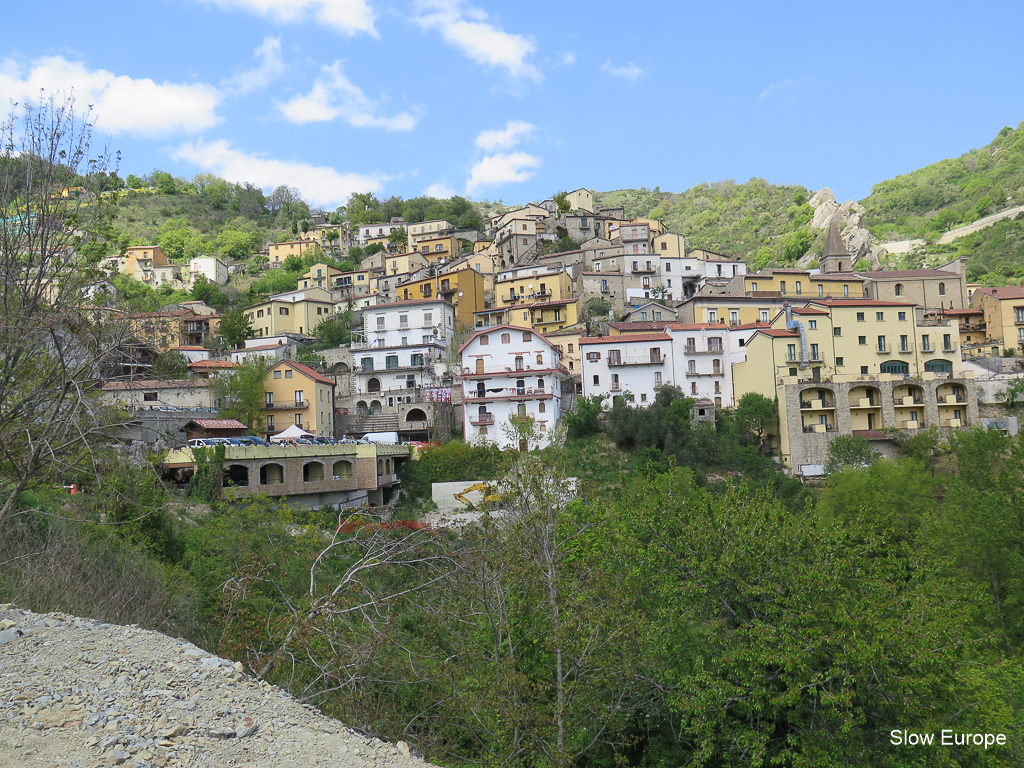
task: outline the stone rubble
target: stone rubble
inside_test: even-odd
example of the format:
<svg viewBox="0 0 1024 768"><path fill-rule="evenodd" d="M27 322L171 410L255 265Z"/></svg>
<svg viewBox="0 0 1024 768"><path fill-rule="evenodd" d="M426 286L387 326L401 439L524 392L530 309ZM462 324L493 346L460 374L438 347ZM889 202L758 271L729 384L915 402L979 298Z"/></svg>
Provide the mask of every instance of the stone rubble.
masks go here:
<svg viewBox="0 0 1024 768"><path fill-rule="evenodd" d="M412 754L405 741L392 745L358 734L267 683L246 675L242 665L214 656L191 644L134 626L124 627L58 613L38 614L0 604L0 768L99 768L109 766L136 768L300 768L323 765L340 768L423 768L428 764Z"/></svg>

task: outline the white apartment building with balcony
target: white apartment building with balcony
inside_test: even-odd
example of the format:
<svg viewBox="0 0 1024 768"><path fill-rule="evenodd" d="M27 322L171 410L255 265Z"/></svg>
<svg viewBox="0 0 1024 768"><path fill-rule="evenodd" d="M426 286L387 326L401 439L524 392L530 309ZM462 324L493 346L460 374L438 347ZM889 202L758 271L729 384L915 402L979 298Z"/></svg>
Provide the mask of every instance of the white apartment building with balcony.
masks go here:
<svg viewBox="0 0 1024 768"><path fill-rule="evenodd" d="M464 399L464 434L467 440L494 443L503 448L527 448L512 433L512 426L517 419L529 419L536 425L541 445L546 443L560 419L562 382L569 377L554 346L542 336L530 330L509 325L499 325L477 331L461 347L463 395Z"/></svg>
<svg viewBox="0 0 1024 768"><path fill-rule="evenodd" d="M452 304L440 299L423 299L402 301L368 307L362 310L363 338L352 342L353 380L355 395L436 386L447 372L443 362L448 343L454 331L455 311Z"/></svg>
<svg viewBox="0 0 1024 768"><path fill-rule="evenodd" d="M597 395L608 398L623 396L640 407L650 403L659 388L666 385L677 385L688 398L712 400L716 408L732 408L735 404L732 369L734 363L745 361L745 342L762 326L758 324L730 327L723 324L698 324L664 323L662 331L650 332L651 322L638 323L638 332L622 332L618 335L580 339L583 392L586 396ZM623 329L628 324L620 323L615 328Z"/></svg>

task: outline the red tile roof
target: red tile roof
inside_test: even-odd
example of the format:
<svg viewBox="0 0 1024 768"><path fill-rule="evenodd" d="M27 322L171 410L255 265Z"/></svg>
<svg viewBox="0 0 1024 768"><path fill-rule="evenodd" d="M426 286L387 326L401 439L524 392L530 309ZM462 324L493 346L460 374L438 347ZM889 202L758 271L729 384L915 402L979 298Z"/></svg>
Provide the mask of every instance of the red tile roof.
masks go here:
<svg viewBox="0 0 1024 768"><path fill-rule="evenodd" d="M647 333L643 334L629 334L621 336L606 336L590 337L580 338L579 345L606 344L618 344L649 341L671 341L671 337L665 333Z"/></svg>
<svg viewBox="0 0 1024 768"><path fill-rule="evenodd" d="M105 391L116 391L173 388L197 388L204 389L209 387L209 381L205 379L199 380L186 379L182 380L144 380L110 381L104 382L101 388Z"/></svg>
<svg viewBox="0 0 1024 768"><path fill-rule="evenodd" d="M980 292L994 297L998 299L1015 299L1024 297L1024 287L1018 286L1000 286L998 287L986 287L976 289L976 292Z"/></svg>
<svg viewBox="0 0 1024 768"><path fill-rule="evenodd" d="M189 421L186 425L191 424L195 424L205 429L247 429L246 425L234 419L194 419Z"/></svg>
<svg viewBox="0 0 1024 768"><path fill-rule="evenodd" d="M237 366L235 362L224 360L201 360L188 364L188 368L193 369L227 368L233 368Z"/></svg>
<svg viewBox="0 0 1024 768"><path fill-rule="evenodd" d="M288 360L290 361L283 361L274 366L274 369L282 365L290 366L318 382L334 386L335 382L303 364Z"/></svg>
<svg viewBox="0 0 1024 768"><path fill-rule="evenodd" d="M814 300L810 303L831 306L899 306L904 307L911 306L916 306L914 302L898 302L867 299L847 298L824 298Z"/></svg>
<svg viewBox="0 0 1024 768"><path fill-rule="evenodd" d="M790 331L785 329L765 328L755 332L772 337L783 337L798 338L798 334L794 331Z"/></svg>

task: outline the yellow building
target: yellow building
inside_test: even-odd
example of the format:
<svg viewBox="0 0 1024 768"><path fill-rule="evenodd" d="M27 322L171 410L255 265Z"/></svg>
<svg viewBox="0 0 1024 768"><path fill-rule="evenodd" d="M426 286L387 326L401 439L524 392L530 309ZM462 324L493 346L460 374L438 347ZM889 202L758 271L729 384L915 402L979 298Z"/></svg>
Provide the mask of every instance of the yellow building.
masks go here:
<svg viewBox="0 0 1024 768"><path fill-rule="evenodd" d="M246 311L253 323L255 336L260 337L276 336L285 333L292 333L309 335L321 321L330 317L335 313L335 303L326 289L313 287L270 297L267 301L248 307Z"/></svg>
<svg viewBox="0 0 1024 768"><path fill-rule="evenodd" d="M268 371L264 379L264 430L267 437L280 433L293 424L319 437L333 437L334 390L335 386L333 381L305 365L288 360L283 360Z"/></svg>
<svg viewBox="0 0 1024 768"><path fill-rule="evenodd" d="M678 321L689 324L722 323L732 326L745 325L760 322L769 322L781 309L786 300L776 292L753 292L748 295L744 294L700 294L693 297L678 307Z"/></svg>
<svg viewBox="0 0 1024 768"><path fill-rule="evenodd" d="M866 296L864 281L856 275L811 275L807 270L783 269L773 269L742 276L743 291L751 293L777 293L792 300L809 300L817 298L862 298Z"/></svg>
<svg viewBox="0 0 1024 768"><path fill-rule="evenodd" d="M379 253L362 260L361 266L364 270L378 267L382 268L387 276L398 275L414 272L428 264L423 255L415 251L410 251L399 254L393 254Z"/></svg>
<svg viewBox="0 0 1024 768"><path fill-rule="evenodd" d="M456 323L462 326L471 328L475 327L474 312L485 308L485 292L483 275L470 268L465 268L454 272L445 274L439 273L433 276L400 284L393 290L398 301L439 297L451 302L455 307Z"/></svg>
<svg viewBox="0 0 1024 768"><path fill-rule="evenodd" d="M540 333L545 335L574 325L579 321L578 306L578 300L571 298L558 301L540 302L526 305L529 311L532 326ZM516 310L512 310L513 315Z"/></svg>
<svg viewBox="0 0 1024 768"><path fill-rule="evenodd" d="M500 274L512 276L497 279L494 284L495 302L496 307L507 307L527 303L558 301L576 298L571 277L566 270L549 271L533 267L527 267L510 271Z"/></svg>
<svg viewBox="0 0 1024 768"><path fill-rule="evenodd" d="M884 441L890 438L881 430L892 428L911 431L927 427L957 428L979 423L972 376L961 368L959 330L956 324L920 319L913 304L860 299L814 301L774 316L770 327L756 330L744 346L745 360L733 364L733 383L736 400L753 391L777 401L780 415L779 448L784 465L794 471L815 474L826 463L832 434L860 434L868 439Z"/></svg>
<svg viewBox="0 0 1024 768"><path fill-rule="evenodd" d="M129 324L133 337L140 341L150 345L159 352L164 352L181 347L206 345L219 327L219 317L215 315L201 315L189 309L183 309L144 313L129 315Z"/></svg>
<svg viewBox="0 0 1024 768"><path fill-rule="evenodd" d="M329 289L334 285L335 278L341 275L343 271L321 262L313 265L309 270L298 279L298 289L306 289L314 287Z"/></svg>
<svg viewBox="0 0 1024 768"><path fill-rule="evenodd" d="M553 345L562 363L568 370L570 374L579 375L582 371L579 341L586 333L584 328L575 327L544 333L545 338Z"/></svg>
<svg viewBox="0 0 1024 768"><path fill-rule="evenodd" d="M408 247L412 250L418 250L418 244L423 239L436 237L445 232L451 231L455 229L454 225L446 220L431 220L407 225L408 237Z"/></svg>
<svg viewBox="0 0 1024 768"><path fill-rule="evenodd" d="M448 235L419 238L415 249L429 262L433 263L439 260L450 260L457 257L461 251L461 246L458 238Z"/></svg>
<svg viewBox="0 0 1024 768"><path fill-rule="evenodd" d="M1006 348L1013 348L1016 354L1020 354L1019 348L1024 348L1024 287L1016 286L1004 286L1002 287L984 287L976 289L973 293L972 303L974 308L982 311L988 340L992 346L997 346L1001 349Z"/></svg>
<svg viewBox="0 0 1024 768"><path fill-rule="evenodd" d="M280 266L290 256L302 257L307 251L315 249L320 250L319 244L313 240L296 240L269 244L268 253L269 262L271 266Z"/></svg>

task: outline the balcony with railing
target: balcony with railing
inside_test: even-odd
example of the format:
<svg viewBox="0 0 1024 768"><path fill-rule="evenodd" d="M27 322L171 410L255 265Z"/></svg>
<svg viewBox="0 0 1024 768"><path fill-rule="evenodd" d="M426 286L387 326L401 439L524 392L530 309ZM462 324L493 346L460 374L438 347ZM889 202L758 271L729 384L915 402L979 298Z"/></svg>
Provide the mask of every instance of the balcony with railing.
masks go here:
<svg viewBox="0 0 1024 768"><path fill-rule="evenodd" d="M877 354L881 354L888 355L892 353L892 347L887 344L880 344L876 346L875 350Z"/></svg>
<svg viewBox="0 0 1024 768"><path fill-rule="evenodd" d="M293 401L264 402L263 410L279 410L304 409L309 406L310 402L311 401L299 400Z"/></svg>
<svg viewBox="0 0 1024 768"><path fill-rule="evenodd" d="M709 343L706 349L701 349L694 345L685 345L684 350L685 354L723 354L723 345L717 344Z"/></svg>
<svg viewBox="0 0 1024 768"><path fill-rule="evenodd" d="M910 342L905 343L900 343L897 349L900 354L906 354L913 353L914 349L914 344Z"/></svg>
<svg viewBox="0 0 1024 768"><path fill-rule="evenodd" d="M495 423L495 414L491 413L485 413L481 414L471 415L469 419L472 426L480 426L491 425Z"/></svg>
<svg viewBox="0 0 1024 768"><path fill-rule="evenodd" d="M609 367L628 366L655 365L661 365L665 363L665 357L659 354L653 353L647 356L628 356L615 358L609 357L608 362Z"/></svg>

